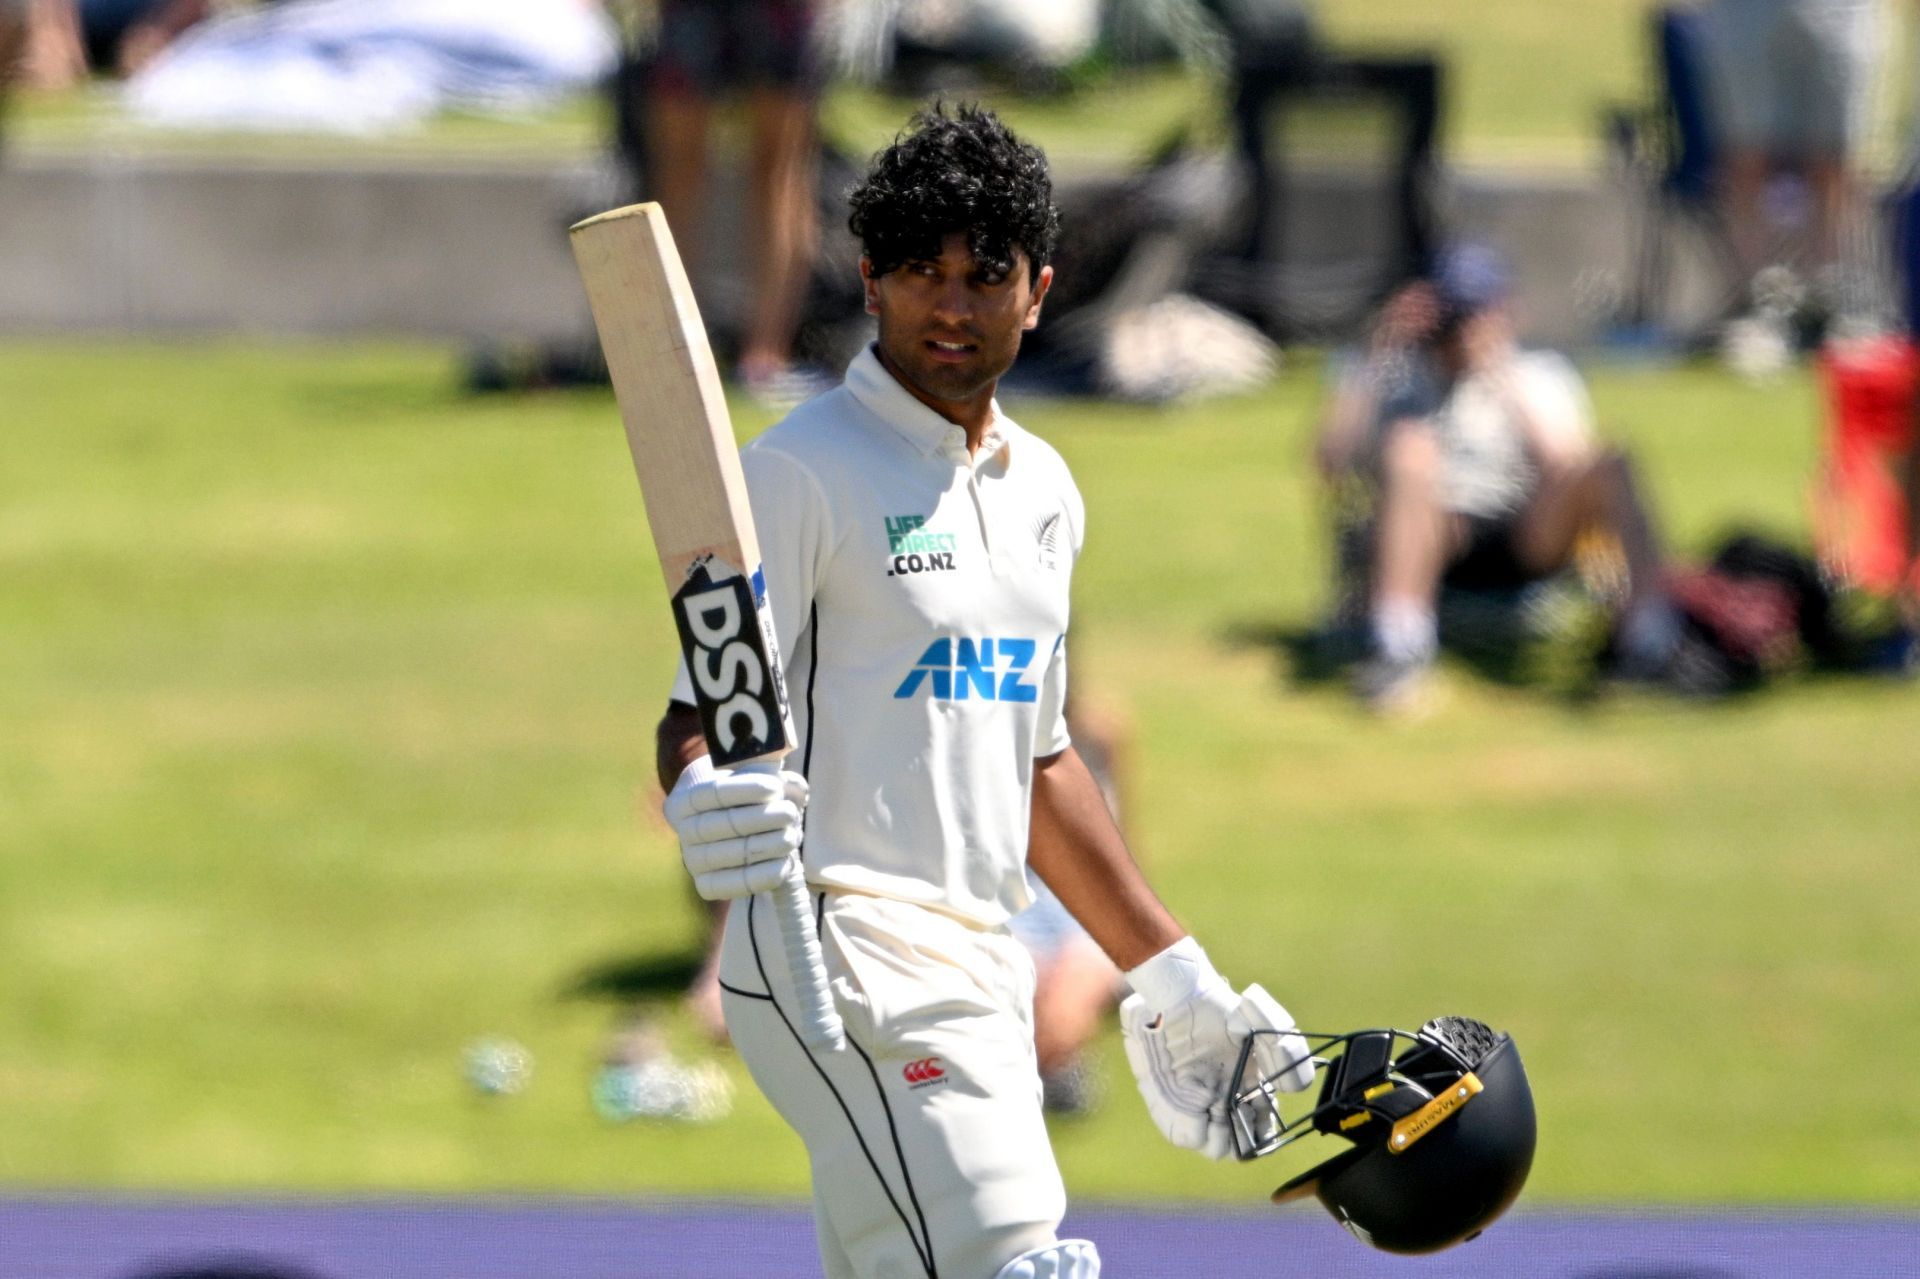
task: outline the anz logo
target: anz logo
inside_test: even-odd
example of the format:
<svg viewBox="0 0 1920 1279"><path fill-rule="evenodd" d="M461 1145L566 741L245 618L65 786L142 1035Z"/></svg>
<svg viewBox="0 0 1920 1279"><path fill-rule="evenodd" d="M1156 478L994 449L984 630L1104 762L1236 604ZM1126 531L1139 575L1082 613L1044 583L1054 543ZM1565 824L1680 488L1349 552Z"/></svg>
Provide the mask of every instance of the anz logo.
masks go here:
<svg viewBox="0 0 1920 1279"><path fill-rule="evenodd" d="M942 638L931 643L892 695L897 699L910 699L927 689L934 700L974 700L1031 703L1037 701L1038 686L1024 680L1037 649L1035 640L1018 638Z"/></svg>

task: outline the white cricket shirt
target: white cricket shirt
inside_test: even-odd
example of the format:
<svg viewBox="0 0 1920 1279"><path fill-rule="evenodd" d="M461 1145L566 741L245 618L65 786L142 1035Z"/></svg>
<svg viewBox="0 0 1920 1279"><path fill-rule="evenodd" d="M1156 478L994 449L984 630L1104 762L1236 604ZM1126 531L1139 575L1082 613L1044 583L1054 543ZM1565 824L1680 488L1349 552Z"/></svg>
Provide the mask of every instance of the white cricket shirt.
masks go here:
<svg viewBox="0 0 1920 1279"><path fill-rule="evenodd" d="M789 762L811 782L803 854L809 883L910 901L987 926L999 925L1030 902L1024 872L1034 758L1065 750L1066 633L1071 569L1083 542L1084 506L1058 452L993 409L994 420L977 454L969 457L964 431L919 402L890 375L870 347L852 362L842 386L799 407L742 452L799 743ZM691 686L683 666L673 697L691 705Z"/></svg>

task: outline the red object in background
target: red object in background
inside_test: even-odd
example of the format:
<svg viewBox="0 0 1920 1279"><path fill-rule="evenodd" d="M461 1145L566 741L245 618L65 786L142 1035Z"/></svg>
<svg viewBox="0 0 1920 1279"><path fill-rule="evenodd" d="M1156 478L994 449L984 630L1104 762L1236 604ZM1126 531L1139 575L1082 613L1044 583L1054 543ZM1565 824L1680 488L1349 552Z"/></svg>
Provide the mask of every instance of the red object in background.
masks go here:
<svg viewBox="0 0 1920 1279"><path fill-rule="evenodd" d="M1903 336L1830 344L1816 361L1826 399L1827 419L1821 474L1815 492L1815 525L1821 559L1848 582L1877 594L1893 594L1909 570L1904 551L1907 514L1895 467L1914 443L1915 393L1920 387L1920 348Z"/></svg>

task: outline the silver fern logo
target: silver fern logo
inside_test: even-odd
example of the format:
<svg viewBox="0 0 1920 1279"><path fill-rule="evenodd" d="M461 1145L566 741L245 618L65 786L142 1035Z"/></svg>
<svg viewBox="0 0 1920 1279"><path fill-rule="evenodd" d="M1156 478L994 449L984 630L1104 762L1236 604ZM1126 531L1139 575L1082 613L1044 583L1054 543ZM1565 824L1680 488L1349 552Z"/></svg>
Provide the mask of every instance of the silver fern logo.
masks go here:
<svg viewBox="0 0 1920 1279"><path fill-rule="evenodd" d="M1034 526L1039 563L1044 569L1054 570L1059 569L1061 516L1058 511L1039 519Z"/></svg>

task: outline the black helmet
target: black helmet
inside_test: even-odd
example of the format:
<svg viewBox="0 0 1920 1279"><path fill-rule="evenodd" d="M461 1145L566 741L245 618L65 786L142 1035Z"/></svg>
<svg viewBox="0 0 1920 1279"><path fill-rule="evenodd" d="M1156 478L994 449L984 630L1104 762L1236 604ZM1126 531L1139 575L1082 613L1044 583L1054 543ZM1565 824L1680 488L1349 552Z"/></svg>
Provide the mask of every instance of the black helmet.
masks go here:
<svg viewBox="0 0 1920 1279"><path fill-rule="evenodd" d="M1529 1172L1536 1143L1535 1115L1529 1085L1512 1038L1472 1019L1446 1017L1427 1022L1415 1033L1380 1028L1332 1036L1307 1036L1322 1067L1318 1101L1308 1113L1290 1121L1282 1114L1276 1084L1285 1072L1249 1079L1255 1044L1252 1036L1243 1047L1230 1101L1237 1155L1243 1160L1263 1156L1314 1132L1342 1137L1353 1146L1283 1184L1272 1196L1276 1203L1316 1195L1340 1223L1363 1242L1393 1253L1426 1253L1474 1238L1515 1201Z"/></svg>

